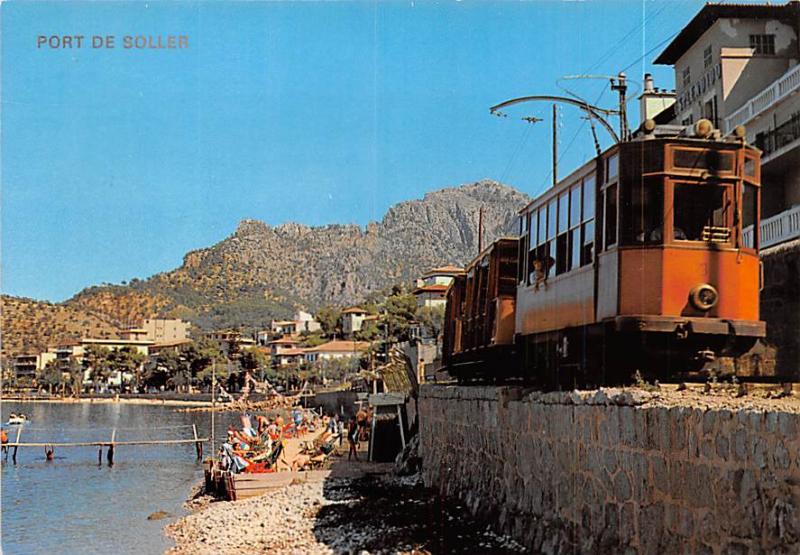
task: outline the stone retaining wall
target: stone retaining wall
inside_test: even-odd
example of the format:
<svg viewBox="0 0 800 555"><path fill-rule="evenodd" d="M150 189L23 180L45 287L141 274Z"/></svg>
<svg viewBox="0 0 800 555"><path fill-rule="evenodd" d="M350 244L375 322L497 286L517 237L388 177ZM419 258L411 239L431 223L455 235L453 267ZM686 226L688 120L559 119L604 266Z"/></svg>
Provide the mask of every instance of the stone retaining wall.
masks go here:
<svg viewBox="0 0 800 555"><path fill-rule="evenodd" d="M761 253L764 269L765 286L761 294L761 319L767 323L767 346L765 354L759 356L764 359L765 373L789 376L796 380L800 378L800 322L800 239L766 249Z"/></svg>
<svg viewBox="0 0 800 555"><path fill-rule="evenodd" d="M502 528L536 552L605 553L723 553L800 552L800 415L789 411L673 406L646 392L613 390L579 393L526 393L518 388L423 385L420 394L420 442L425 483L447 495L461 498L474 513L499 521Z"/></svg>

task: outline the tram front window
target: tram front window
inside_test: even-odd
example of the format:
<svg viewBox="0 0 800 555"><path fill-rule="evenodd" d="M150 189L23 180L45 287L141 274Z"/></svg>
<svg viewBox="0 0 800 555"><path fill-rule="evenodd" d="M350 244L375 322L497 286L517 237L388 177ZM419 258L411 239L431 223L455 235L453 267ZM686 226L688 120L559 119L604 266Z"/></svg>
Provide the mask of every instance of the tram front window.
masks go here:
<svg viewBox="0 0 800 555"><path fill-rule="evenodd" d="M723 243L731 242L731 211L729 187L715 185L676 184L674 192L674 210L673 239L678 240Z"/></svg>
<svg viewBox="0 0 800 555"><path fill-rule="evenodd" d="M661 180L656 178L647 178L635 184L629 189L623 202L622 237L624 245L659 244L663 242L663 212L664 208L663 201L663 186Z"/></svg>

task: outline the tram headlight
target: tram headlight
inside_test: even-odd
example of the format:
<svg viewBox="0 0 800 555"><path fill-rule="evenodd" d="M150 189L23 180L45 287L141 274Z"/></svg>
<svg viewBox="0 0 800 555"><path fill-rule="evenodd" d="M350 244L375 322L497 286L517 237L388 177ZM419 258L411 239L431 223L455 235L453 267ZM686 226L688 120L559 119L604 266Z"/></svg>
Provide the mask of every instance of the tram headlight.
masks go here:
<svg viewBox="0 0 800 555"><path fill-rule="evenodd" d="M706 283L695 286L690 292L690 303L696 308L703 311L707 311L714 307L717 304L719 295L716 289L711 285Z"/></svg>

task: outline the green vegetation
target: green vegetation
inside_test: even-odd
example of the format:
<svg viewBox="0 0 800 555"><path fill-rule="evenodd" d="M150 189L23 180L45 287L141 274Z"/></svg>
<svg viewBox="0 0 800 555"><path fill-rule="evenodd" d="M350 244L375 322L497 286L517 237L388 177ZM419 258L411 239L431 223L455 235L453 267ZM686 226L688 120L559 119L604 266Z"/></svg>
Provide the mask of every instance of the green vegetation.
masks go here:
<svg viewBox="0 0 800 555"><path fill-rule="evenodd" d="M445 313L445 306L436 306L434 307L422 307L417 310L416 315L417 321L425 327L431 337L438 337L442 331Z"/></svg>
<svg viewBox="0 0 800 555"><path fill-rule="evenodd" d="M320 325L325 336L330 337L337 335L341 335L341 318L342 314L340 309L330 306L323 306L317 311L316 318Z"/></svg>

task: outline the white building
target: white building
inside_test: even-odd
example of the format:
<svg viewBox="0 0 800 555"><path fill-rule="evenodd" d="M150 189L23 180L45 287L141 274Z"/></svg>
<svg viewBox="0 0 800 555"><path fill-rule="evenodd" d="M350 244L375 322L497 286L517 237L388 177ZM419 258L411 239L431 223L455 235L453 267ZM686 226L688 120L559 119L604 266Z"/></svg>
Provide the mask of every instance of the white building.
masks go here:
<svg viewBox="0 0 800 555"><path fill-rule="evenodd" d="M270 354L273 367L281 367L301 363L304 356L304 351L298 347L299 341L291 337L283 337L269 342Z"/></svg>
<svg viewBox="0 0 800 555"><path fill-rule="evenodd" d="M17 379L22 378L33 378L44 369L48 362L56 359L56 352L46 351L48 352L21 354L13 358L13 366L14 374Z"/></svg>
<svg viewBox="0 0 800 555"><path fill-rule="evenodd" d="M745 125L747 141L762 150L761 188L761 248L800 236L800 94L800 47L798 41L800 22L800 1L780 5L706 4L655 60L657 64L674 65L677 95L672 123L689 125L705 117L724 133L730 133L737 125ZM752 242L752 229L744 234Z"/></svg>
<svg viewBox="0 0 800 555"><path fill-rule="evenodd" d="M315 347L303 349L306 362L313 363L322 360L327 360L351 357L357 356L368 349L370 344L362 341L352 341L334 340Z"/></svg>
<svg viewBox="0 0 800 555"><path fill-rule="evenodd" d="M292 335L302 333L312 333L321 329L320 323L316 320L312 314L302 311L298 311L292 320L280 320L272 322L270 331L274 335Z"/></svg>
<svg viewBox="0 0 800 555"><path fill-rule="evenodd" d="M189 336L189 328L191 324L180 319L149 318L144 319L140 328L145 330L147 339L151 339L157 343L165 343L175 341L186 340Z"/></svg>
<svg viewBox="0 0 800 555"><path fill-rule="evenodd" d="M416 280L416 287L413 293L417 300L417 306L432 308L438 306L444 306L446 303L446 292L455 277L459 276L464 274L464 269L454 266L446 266L432 269Z"/></svg>
<svg viewBox="0 0 800 555"><path fill-rule="evenodd" d="M350 307L342 310L342 327L343 333L347 336L351 336L356 332L361 330L365 321L369 315L366 310L359 307Z"/></svg>

